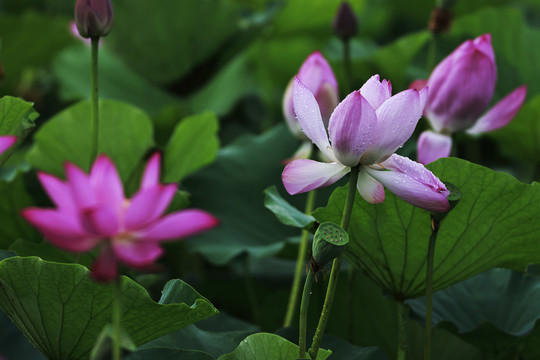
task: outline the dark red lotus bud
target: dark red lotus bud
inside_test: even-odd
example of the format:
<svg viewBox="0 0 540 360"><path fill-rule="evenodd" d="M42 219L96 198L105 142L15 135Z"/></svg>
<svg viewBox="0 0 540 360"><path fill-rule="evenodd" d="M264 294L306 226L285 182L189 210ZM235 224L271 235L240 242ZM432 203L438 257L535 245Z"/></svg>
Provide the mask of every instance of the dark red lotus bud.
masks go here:
<svg viewBox="0 0 540 360"><path fill-rule="evenodd" d="M358 21L353 9L351 7L347 1L343 1L340 6L333 21L333 28L336 35L345 41L353 37L357 34L358 28Z"/></svg>
<svg viewBox="0 0 540 360"><path fill-rule="evenodd" d="M449 9L441 7L436 7L432 10L431 14L428 27L432 33L437 34L444 32L448 32L451 26L453 18L452 13Z"/></svg>
<svg viewBox="0 0 540 360"><path fill-rule="evenodd" d="M113 22L113 10L111 0L77 0L75 7L75 22L80 35L85 38L91 38L105 36L110 32Z"/></svg>

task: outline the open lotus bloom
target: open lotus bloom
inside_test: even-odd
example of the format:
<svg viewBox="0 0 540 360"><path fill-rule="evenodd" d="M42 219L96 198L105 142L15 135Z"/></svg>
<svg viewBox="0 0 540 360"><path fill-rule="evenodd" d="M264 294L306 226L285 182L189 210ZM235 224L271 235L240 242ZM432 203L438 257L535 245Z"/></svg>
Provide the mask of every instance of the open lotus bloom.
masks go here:
<svg viewBox="0 0 540 360"><path fill-rule="evenodd" d="M419 91L410 89L391 96L391 83L385 80L379 82L379 76L375 75L366 82L360 90L352 92L337 106L330 118L327 134L318 104L313 94L297 77L294 81L293 92L294 108L303 131L331 162L324 163L305 159L293 161L286 166L282 174L282 181L288 193L292 195L331 185L350 171L352 167L360 166L357 188L362 197L370 203L382 203L385 198L384 186L402 199L418 207L431 211L441 212L448 211L449 205L446 198L449 192L441 181L420 164L394 153L412 134L422 114L427 96L428 88Z"/></svg>
<svg viewBox="0 0 540 360"><path fill-rule="evenodd" d="M478 134L498 129L509 123L521 108L526 96L526 86L522 86L514 90L486 112L494 94L496 79L496 68L494 52L491 43L491 34L485 34L473 40L468 40L459 46L434 69L427 82L429 93L424 114L428 119L434 131L442 135L438 137L428 134L418 146L418 157L420 162L422 158L436 159L450 155L450 146L447 152L442 150L451 139L449 135L457 131L465 131L470 134ZM427 153L438 148L439 152Z"/></svg>
<svg viewBox="0 0 540 360"><path fill-rule="evenodd" d="M329 64L319 51L317 51L308 56L302 65L296 77L304 84L314 96L319 106L323 121L327 127L331 113L339 102L337 81L333 72ZM283 101L283 112L291 132L302 140L307 140L298 121L294 110L293 93L293 80L291 80L284 94Z"/></svg>
<svg viewBox="0 0 540 360"><path fill-rule="evenodd" d="M39 180L57 207L53 209L29 208L23 210L23 217L37 228L53 244L62 249L77 253L87 252L99 245L100 252L92 267L92 275L97 280L107 282L117 277L117 263L121 262L135 268L144 268L153 264L163 251L159 244L162 241L186 237L214 227L219 223L213 216L203 211L194 209L184 210L162 216L177 190L177 184L159 184L160 164L160 154L156 153L150 159L144 172L139 191L130 199L125 198L123 186L115 166L109 158L104 155L98 157L88 175L70 162L65 165L67 182L45 173L38 173Z"/></svg>
<svg viewBox="0 0 540 360"><path fill-rule="evenodd" d="M7 150L10 147L17 141L17 136L5 135L4 136L0 136L0 154L1 154Z"/></svg>

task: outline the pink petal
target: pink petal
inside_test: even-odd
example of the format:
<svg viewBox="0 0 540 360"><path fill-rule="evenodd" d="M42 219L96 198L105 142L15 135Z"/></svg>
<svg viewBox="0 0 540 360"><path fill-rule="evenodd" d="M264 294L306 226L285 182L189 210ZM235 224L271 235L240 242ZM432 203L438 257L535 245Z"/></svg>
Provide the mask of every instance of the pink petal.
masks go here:
<svg viewBox="0 0 540 360"><path fill-rule="evenodd" d="M145 168L141 182L141 189L146 189L155 186L159 184L160 172L161 155L158 151L152 155Z"/></svg>
<svg viewBox="0 0 540 360"><path fill-rule="evenodd" d="M369 165L383 161L392 154L408 140L412 134L423 112L420 101L423 96L428 92L426 87L419 92L412 89L406 90L393 96L379 107L376 112L377 116L377 121L376 132L374 133L372 143L366 151L362 161L363 164Z"/></svg>
<svg viewBox="0 0 540 360"><path fill-rule="evenodd" d="M323 163L306 159L302 159L293 161L286 166L282 173L282 181L287 192L292 195L309 191L318 188L324 187L332 184L341 178L350 171L350 168L338 163Z"/></svg>
<svg viewBox="0 0 540 360"><path fill-rule="evenodd" d="M14 144L17 140L17 137L15 136L5 135L7 136L0 136L0 154L1 154Z"/></svg>
<svg viewBox="0 0 540 360"><path fill-rule="evenodd" d="M134 231L142 228L154 221L166 210L174 196L177 188L177 184L169 184L167 185L160 185L141 190L132 198L128 209L125 216L125 229L128 231Z"/></svg>
<svg viewBox="0 0 540 360"><path fill-rule="evenodd" d="M119 224L118 213L105 206L84 210L80 215L82 225L86 232L93 234L97 237L112 237L119 231Z"/></svg>
<svg viewBox="0 0 540 360"><path fill-rule="evenodd" d="M500 101L481 117L477 121L474 126L466 131L468 134L477 134L495 130L505 126L512 120L519 111L526 97L527 86L523 85L512 92Z"/></svg>
<svg viewBox="0 0 540 360"><path fill-rule="evenodd" d="M302 140L309 140L302 130L301 126L297 119L294 111L293 102L293 91L294 77L289 83L285 91L283 98L282 106L283 114L285 118L290 131L293 135Z"/></svg>
<svg viewBox="0 0 540 360"><path fill-rule="evenodd" d="M42 172L38 172L37 176L45 190L49 196L59 209L66 211L75 211L77 208L71 193L71 188L65 183L59 179L51 175Z"/></svg>
<svg viewBox="0 0 540 360"><path fill-rule="evenodd" d="M77 214L69 212L61 212L57 210L50 209L28 208L22 211L22 216L30 223L34 226L54 245L65 250L75 252L85 252L90 250L96 245L99 240L90 234L84 231L79 221Z"/></svg>
<svg viewBox="0 0 540 360"><path fill-rule="evenodd" d="M427 80L425 79L419 79L415 80L410 84L408 88L411 89L415 89L418 91L422 90L423 88L427 86Z"/></svg>
<svg viewBox="0 0 540 360"><path fill-rule="evenodd" d="M124 263L133 267L144 267L151 264L162 255L163 251L159 244L152 242L140 241L137 239L130 239L128 240L124 239L119 241L113 241L112 246L117 257Z"/></svg>
<svg viewBox="0 0 540 360"><path fill-rule="evenodd" d="M309 55L302 65L297 75L300 82L316 96L321 88L326 82L333 90L333 92L337 94L338 90L338 84L332 69L326 60L319 51L316 51Z"/></svg>
<svg viewBox="0 0 540 360"><path fill-rule="evenodd" d="M95 195L89 178L83 171L73 164L69 163L65 163L65 170L68 184L71 190L72 195L75 203L81 209L94 207L97 203L97 199Z"/></svg>
<svg viewBox="0 0 540 360"><path fill-rule="evenodd" d="M152 241L173 240L178 238L182 238L194 235L201 232L211 229L217 226L219 222L214 216L204 211L196 209L190 209L173 213L168 215L163 218L158 220L149 227L139 232L138 236L145 241Z"/></svg>
<svg viewBox="0 0 540 360"><path fill-rule="evenodd" d="M117 260L112 248L107 244L101 249L99 256L94 260L90 274L93 279L99 282L106 283L111 281L115 279L118 275Z"/></svg>
<svg viewBox="0 0 540 360"><path fill-rule="evenodd" d="M487 33L486 33L474 39L473 42L477 49L478 50L480 51L485 55L494 63L495 63L495 56L492 45L491 38L491 34Z"/></svg>
<svg viewBox="0 0 540 360"><path fill-rule="evenodd" d="M370 144L377 125L377 117L375 112L366 99L361 95L360 91L354 91L345 98L335 109L330 119L329 128L329 134L335 157L343 164L350 167L354 167L359 163L362 156Z"/></svg>
<svg viewBox="0 0 540 360"><path fill-rule="evenodd" d="M385 196L384 186L380 183L371 177L366 170L362 167L360 170L357 184L357 188L360 194L367 202L375 204L384 202Z"/></svg>
<svg viewBox="0 0 540 360"><path fill-rule="evenodd" d="M298 120L305 134L320 150L323 153L330 158L334 158L323 122L318 104L313 94L299 81L298 77L295 77L293 85L293 99L294 109Z"/></svg>
<svg viewBox="0 0 540 360"><path fill-rule="evenodd" d="M106 204L117 212L121 210L125 199L124 194L123 186L117 170L113 162L106 155L100 154L92 166L90 174L90 184L99 202Z"/></svg>
<svg viewBox="0 0 540 360"><path fill-rule="evenodd" d="M333 86L326 82L320 86L319 91L315 94L315 98L318 104L325 127L328 127L330 117L339 102L338 94L336 89L332 87Z"/></svg>
<svg viewBox="0 0 540 360"><path fill-rule="evenodd" d="M449 192L441 181L422 165L404 157L394 154L388 160L380 164L389 170L377 170L373 168L366 167L369 174L398 197L411 204L418 207L429 211L440 212L444 212L449 210L449 204L447 198Z"/></svg>
<svg viewBox="0 0 540 360"><path fill-rule="evenodd" d="M376 110L382 104L391 97L391 86L390 82L385 79L381 83L379 80L379 75L374 75L369 79L367 80L361 88L360 92L364 98L368 101L372 108Z"/></svg>
<svg viewBox="0 0 540 360"><path fill-rule="evenodd" d="M417 154L418 162L425 165L434 161L440 158L450 156L451 149L452 145L452 139L450 136L433 132L434 131L423 131L418 139L417 148Z"/></svg>

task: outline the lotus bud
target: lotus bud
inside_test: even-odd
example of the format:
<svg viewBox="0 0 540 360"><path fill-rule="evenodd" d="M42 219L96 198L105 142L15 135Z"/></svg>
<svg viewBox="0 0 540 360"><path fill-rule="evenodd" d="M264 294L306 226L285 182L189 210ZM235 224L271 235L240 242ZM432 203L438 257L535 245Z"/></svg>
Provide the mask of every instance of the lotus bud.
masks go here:
<svg viewBox="0 0 540 360"><path fill-rule="evenodd" d="M340 6L333 21L333 29L335 34L344 41L348 41L348 40L356 35L358 30L358 21L353 9L347 1L343 1Z"/></svg>
<svg viewBox="0 0 540 360"><path fill-rule="evenodd" d="M110 31L113 24L113 10L111 0L77 0L75 7L75 22L80 35L85 38L92 38L106 36Z"/></svg>

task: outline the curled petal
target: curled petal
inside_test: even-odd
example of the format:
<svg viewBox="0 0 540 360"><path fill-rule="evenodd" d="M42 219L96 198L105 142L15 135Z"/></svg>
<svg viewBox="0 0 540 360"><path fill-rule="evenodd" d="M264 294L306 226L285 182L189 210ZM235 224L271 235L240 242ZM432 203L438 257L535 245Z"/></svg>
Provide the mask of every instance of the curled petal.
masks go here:
<svg viewBox="0 0 540 360"><path fill-rule="evenodd" d="M117 212L120 211L125 200L123 186L115 165L105 154L100 154L94 163L90 172L90 184L99 202L106 204Z"/></svg>
<svg viewBox="0 0 540 360"><path fill-rule="evenodd" d="M418 207L429 211L440 212L445 212L449 210L449 204L447 198L449 192L443 183L428 170L421 165L407 158L398 155L394 155L380 165L389 170L377 170L373 168L366 167L369 174L398 197L411 204Z"/></svg>
<svg viewBox="0 0 540 360"><path fill-rule="evenodd" d="M138 239L121 239L117 241L115 239L112 244L116 257L126 264L133 267L145 267L151 264L162 255L163 251L159 244L154 242L139 241Z"/></svg>
<svg viewBox="0 0 540 360"><path fill-rule="evenodd" d="M96 245L99 240L94 236L84 231L81 225L78 217L75 213L67 212L62 212L52 209L28 208L22 211L22 215L27 221L40 230L49 241L56 246L65 250L79 253L89 251Z"/></svg>
<svg viewBox="0 0 540 360"><path fill-rule="evenodd" d="M374 110L366 99L361 95L360 91L354 91L345 98L335 109L330 119L329 126L329 132L330 140L333 146L334 154L338 161L347 166L354 167L359 163L362 156L370 144L377 125L377 116Z"/></svg>
<svg viewBox="0 0 540 360"><path fill-rule="evenodd" d="M298 120L305 134L319 149L323 153L327 156L333 159L334 157L323 122L318 104L313 94L299 81L298 77L295 77L293 85L293 99L294 109Z"/></svg>
<svg viewBox="0 0 540 360"><path fill-rule="evenodd" d="M117 261L116 257L111 247L106 243L101 250L99 255L94 261L92 265L91 272L91 277L98 282L107 283L113 280L118 276Z"/></svg>
<svg viewBox="0 0 540 360"><path fill-rule="evenodd" d="M372 142L362 159L362 163L366 165L374 164L384 160L392 154L410 138L422 114L423 110L420 100L426 96L428 89L424 88L419 92L413 89L403 91L393 96L379 107L376 112L377 116L377 125Z"/></svg>
<svg viewBox="0 0 540 360"><path fill-rule="evenodd" d="M369 78L360 89L360 92L363 96L375 110L387 100L391 98L391 83L385 79L381 82L378 74Z"/></svg>
<svg viewBox="0 0 540 360"><path fill-rule="evenodd" d="M77 208L71 193L71 188L65 183L59 179L51 175L42 172L38 172L38 178L45 190L48 194L52 201L56 204L59 209L67 211L75 211Z"/></svg>
<svg viewBox="0 0 540 360"><path fill-rule="evenodd" d="M1 154L14 144L17 140L17 138L16 136L12 136L8 135L6 136L0 136L0 154Z"/></svg>
<svg viewBox="0 0 540 360"><path fill-rule="evenodd" d="M161 157L161 153L157 152L152 155L145 168L141 182L141 189L146 189L150 187L155 186L159 184Z"/></svg>
<svg viewBox="0 0 540 360"><path fill-rule="evenodd" d="M418 140L417 147L417 154L418 162L425 165L434 161L440 158L450 156L451 149L452 145L452 138L448 135L436 133L431 131L424 131L420 136Z"/></svg>
<svg viewBox="0 0 540 360"><path fill-rule="evenodd" d="M341 178L350 171L350 168L338 163L323 163L311 160L303 159L296 160L288 164L283 171L282 176L282 181L287 192L292 195L309 191L318 188L324 187L332 184Z"/></svg>
<svg viewBox="0 0 540 360"><path fill-rule="evenodd" d="M375 204L384 202L385 196L384 188L381 183L380 183L370 176L366 170L362 167L360 170L357 184L357 188L360 194L367 202Z"/></svg>
<svg viewBox="0 0 540 360"><path fill-rule="evenodd" d="M132 199L125 215L125 230L132 231L140 229L156 220L166 209L173 198L177 188L176 184L171 184L167 185L160 185L145 189L140 190Z"/></svg>
<svg viewBox="0 0 540 360"><path fill-rule="evenodd" d="M475 125L466 131L468 134L479 134L481 133L495 130L505 126L513 119L520 109L526 97L527 88L525 85L516 89L504 98L501 100L486 113L476 121Z"/></svg>
<svg viewBox="0 0 540 360"><path fill-rule="evenodd" d="M208 213L197 209L189 209L170 214L161 219L158 220L150 226L140 231L138 235L143 241L153 241L172 240L187 237L214 228L220 223L215 217Z"/></svg>

